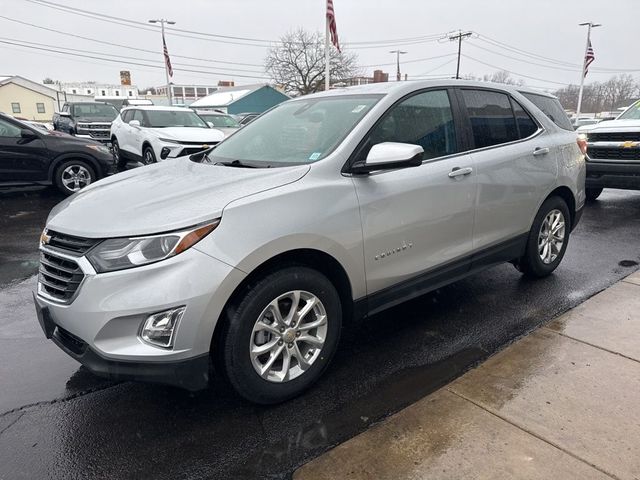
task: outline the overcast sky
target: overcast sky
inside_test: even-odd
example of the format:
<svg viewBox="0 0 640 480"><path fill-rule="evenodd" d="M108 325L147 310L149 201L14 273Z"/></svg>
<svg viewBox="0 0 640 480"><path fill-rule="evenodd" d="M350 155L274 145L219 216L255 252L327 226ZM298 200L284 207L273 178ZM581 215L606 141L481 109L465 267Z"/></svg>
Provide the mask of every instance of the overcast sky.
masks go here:
<svg viewBox="0 0 640 480"><path fill-rule="evenodd" d="M476 31L479 36L463 42L463 53L474 59L462 58L461 73L481 75L504 69L523 79L527 85L552 89L579 81L579 71L567 64L581 64L584 53L586 30L577 23L591 20L604 26L593 30L592 41L596 57L586 81L607 80L613 72L600 72L595 69L638 69L633 74L640 77L640 62L635 51L639 39L640 0L367 0L334 0L339 35L342 43L380 41L433 35L459 29ZM324 31L325 0L48 0L64 6L143 22L162 17L177 21L176 28L219 35L272 40L295 28ZM160 33L152 26L135 28L76 15L24 0L0 0L0 15L57 31L51 32L0 18L0 41L33 42L32 46L71 51L78 53L137 57L133 62L162 67ZM183 37L167 32L167 44L175 67L173 83L216 84L218 80L235 80L237 84L261 82L262 68L268 44L241 45ZM110 62L73 57L0 43L0 75L18 74L37 81L50 77L63 81L98 81L118 83L120 70L130 70L133 83L141 87L165 84L163 68L129 65L125 59ZM450 76L455 73L455 55L428 60L421 59L456 53L457 44L447 41L429 41L397 46L380 44L374 48L353 48L368 75L378 66L395 77L395 56L388 51L398 48L409 52L402 56L402 73L412 78L428 75ZM70 37L57 32L64 32L153 51L157 54L116 47ZM559 64L524 56L490 43L497 41L512 47L565 63ZM183 59L176 55L256 65L239 65ZM206 71L212 73L187 73L179 68Z"/></svg>

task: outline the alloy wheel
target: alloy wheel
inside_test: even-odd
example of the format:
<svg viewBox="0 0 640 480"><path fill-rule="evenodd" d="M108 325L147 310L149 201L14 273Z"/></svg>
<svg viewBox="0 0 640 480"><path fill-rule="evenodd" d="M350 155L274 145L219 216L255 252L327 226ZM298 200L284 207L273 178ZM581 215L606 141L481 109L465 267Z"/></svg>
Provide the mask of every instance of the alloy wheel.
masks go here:
<svg viewBox="0 0 640 480"><path fill-rule="evenodd" d="M557 209L552 209L545 217L541 225L538 240L538 254L543 263L548 265L555 261L562 250L565 238L565 219L563 213Z"/></svg>
<svg viewBox="0 0 640 480"><path fill-rule="evenodd" d="M290 381L301 375L310 368L320 355L327 335L328 326L326 310L320 299L310 292L295 290L279 296L270 302L259 316L252 330L249 348L249 352L252 364L256 372L267 381L278 383Z"/></svg>
<svg viewBox="0 0 640 480"><path fill-rule="evenodd" d="M88 169L81 165L71 165L63 170L61 177L62 184L70 191L76 192L85 187L91 183L91 175Z"/></svg>

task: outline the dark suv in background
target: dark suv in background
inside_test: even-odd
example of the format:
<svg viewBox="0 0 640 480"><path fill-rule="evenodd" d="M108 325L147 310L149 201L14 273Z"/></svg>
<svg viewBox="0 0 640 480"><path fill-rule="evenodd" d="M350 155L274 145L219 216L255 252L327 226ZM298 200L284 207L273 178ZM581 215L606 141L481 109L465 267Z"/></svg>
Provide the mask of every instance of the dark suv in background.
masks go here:
<svg viewBox="0 0 640 480"><path fill-rule="evenodd" d="M71 136L64 133L39 129L29 124L0 113L0 187L30 185L56 185L59 190L68 196L93 182L115 172L115 162L113 154L107 146L91 140Z"/></svg>
<svg viewBox="0 0 640 480"><path fill-rule="evenodd" d="M111 104L99 102L82 102L80 103L65 103L61 111L54 114L52 122L55 130L77 136L107 143L111 140L109 134L112 122L118 115L118 110Z"/></svg>

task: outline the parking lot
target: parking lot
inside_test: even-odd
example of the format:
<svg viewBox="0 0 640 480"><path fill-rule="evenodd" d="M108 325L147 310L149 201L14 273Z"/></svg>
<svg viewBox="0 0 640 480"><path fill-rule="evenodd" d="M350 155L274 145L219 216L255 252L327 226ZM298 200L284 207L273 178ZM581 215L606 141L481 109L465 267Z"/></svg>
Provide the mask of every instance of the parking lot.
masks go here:
<svg viewBox="0 0 640 480"><path fill-rule="evenodd" d="M272 407L259 407L240 400L218 378L209 390L193 394L173 388L143 384L109 382L94 376L44 338L35 317L31 295L36 283L38 238L50 208L63 198L50 188L0 192L0 327L0 371L3 393L0 397L0 478L12 479L55 478L249 478L260 477L287 478L295 468L450 381L531 330L581 302L639 268L640 193L606 189L598 201L587 206L560 269L541 281L526 280L510 264L496 267L365 320L346 325L336 358L318 384L297 399Z"/></svg>

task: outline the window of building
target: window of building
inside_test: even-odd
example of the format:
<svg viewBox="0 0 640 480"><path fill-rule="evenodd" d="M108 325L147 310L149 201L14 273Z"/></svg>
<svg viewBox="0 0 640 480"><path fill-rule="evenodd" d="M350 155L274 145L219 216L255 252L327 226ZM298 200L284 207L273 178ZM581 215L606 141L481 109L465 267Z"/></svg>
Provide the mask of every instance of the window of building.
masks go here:
<svg viewBox="0 0 640 480"><path fill-rule="evenodd" d="M481 148L516 141L519 137L515 119L508 96L502 93L483 90L462 89L462 93L471 124L475 148Z"/></svg>
<svg viewBox="0 0 640 480"><path fill-rule="evenodd" d="M120 91L117 90L113 93L115 93L115 96L120 96Z"/></svg>
<svg viewBox="0 0 640 480"><path fill-rule="evenodd" d="M46 113L45 110L45 104L43 103L36 103L37 111L37 113L43 114Z"/></svg>
<svg viewBox="0 0 640 480"><path fill-rule="evenodd" d="M17 103L11 103L12 111L14 113L21 113L21 110L20 103L16 102Z"/></svg>
<svg viewBox="0 0 640 480"><path fill-rule="evenodd" d="M77 89L72 89L72 94L76 94L77 93Z"/></svg>
<svg viewBox="0 0 640 480"><path fill-rule="evenodd" d="M132 97L133 95L133 90L132 92L131 90L127 92L129 97Z"/></svg>
<svg viewBox="0 0 640 480"><path fill-rule="evenodd" d="M1 118L0 119L0 137L9 137L16 138L21 136L21 129L17 126Z"/></svg>
<svg viewBox="0 0 640 480"><path fill-rule="evenodd" d="M448 94L444 89L416 94L393 107L373 130L359 155L360 158L365 158L372 146L379 143L388 142L396 142L420 145L424 149L423 160L430 159L455 153L457 150L456 135L451 107Z"/></svg>
<svg viewBox="0 0 640 480"><path fill-rule="evenodd" d="M197 96L199 97L203 97L207 96L207 90L208 89L199 87L198 89L197 87Z"/></svg>
<svg viewBox="0 0 640 480"><path fill-rule="evenodd" d="M173 95L176 97L183 97L184 95L183 87L178 87L174 86L173 89Z"/></svg>
<svg viewBox="0 0 640 480"><path fill-rule="evenodd" d="M101 96L106 96L106 92L105 90L101 90Z"/></svg>
<svg viewBox="0 0 640 480"><path fill-rule="evenodd" d="M195 88L191 87L184 87L184 96L187 98L194 98L195 96Z"/></svg>
<svg viewBox="0 0 640 480"><path fill-rule="evenodd" d="M217 92L217 88L207 88L208 94L211 94L215 92L216 90Z"/></svg>
<svg viewBox="0 0 640 480"><path fill-rule="evenodd" d="M86 94L91 94L93 93L91 89L86 89Z"/></svg>

